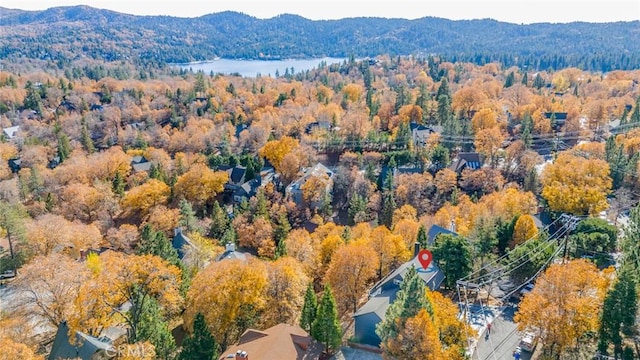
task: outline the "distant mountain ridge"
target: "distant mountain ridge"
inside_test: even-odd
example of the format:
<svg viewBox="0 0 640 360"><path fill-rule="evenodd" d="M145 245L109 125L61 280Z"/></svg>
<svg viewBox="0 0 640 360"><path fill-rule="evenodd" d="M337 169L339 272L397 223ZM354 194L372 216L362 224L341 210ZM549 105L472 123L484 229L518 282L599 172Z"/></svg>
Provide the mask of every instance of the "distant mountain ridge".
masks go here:
<svg viewBox="0 0 640 360"><path fill-rule="evenodd" d="M562 24L541 23L528 25L520 25L490 20L462 20L458 21L429 17L413 20L377 18L349 18L338 20L311 20L295 15L286 14L267 19L259 19L248 15L230 11L189 18L165 16L136 16L84 6L55 7L41 11L28 11L0 8L0 59L24 57L63 61L78 59L83 56L111 61L123 59L157 62L177 62L200 61L216 57L254 59L366 56L374 57L381 54L400 55L442 55L449 59L484 63L497 60L509 65L528 65L540 68L551 66L576 66L601 70L640 68L640 21L608 23L590 23L578 22Z"/></svg>

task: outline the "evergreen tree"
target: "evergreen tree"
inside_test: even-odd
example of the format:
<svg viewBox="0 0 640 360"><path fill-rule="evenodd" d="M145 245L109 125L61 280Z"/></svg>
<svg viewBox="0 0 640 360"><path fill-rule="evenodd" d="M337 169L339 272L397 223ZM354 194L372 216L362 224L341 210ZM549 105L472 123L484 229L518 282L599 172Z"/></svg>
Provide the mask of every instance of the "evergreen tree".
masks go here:
<svg viewBox="0 0 640 360"><path fill-rule="evenodd" d="M92 139L89 133L89 132L88 128L86 124L86 121L83 117L82 121L81 136L81 143L87 153L91 154L95 151L95 147Z"/></svg>
<svg viewBox="0 0 640 360"><path fill-rule="evenodd" d="M287 218L286 213L281 212L278 217L277 221L277 225L275 226L273 234L274 240L277 246L276 256L278 257L286 255L286 244L285 240L291 230L291 226Z"/></svg>
<svg viewBox="0 0 640 360"><path fill-rule="evenodd" d="M37 88L31 81L27 81L25 88L27 92L23 102L23 108L28 109L35 111L41 116L43 111L42 103L42 99L39 92Z"/></svg>
<svg viewBox="0 0 640 360"><path fill-rule="evenodd" d="M357 219L359 219L366 212L367 204L365 199L357 193L354 193L351 197L349 204L348 211L348 215L349 221L351 225L355 225Z"/></svg>
<svg viewBox="0 0 640 360"><path fill-rule="evenodd" d="M437 93L437 97L436 98L438 103L437 118L439 124L443 126L450 123L454 120L453 112L451 106L451 94L449 90L448 83L445 76L442 81Z"/></svg>
<svg viewBox="0 0 640 360"><path fill-rule="evenodd" d="M184 339L182 350L179 357L180 360L191 360L195 359L210 360L217 360L218 356L218 346L215 341L208 328L204 316L199 312L194 319L193 328L193 332Z"/></svg>
<svg viewBox="0 0 640 360"><path fill-rule="evenodd" d="M71 147L67 136L63 131L59 131L57 135L58 145L57 149L57 153L60 159L60 162L64 162L70 155L71 151Z"/></svg>
<svg viewBox="0 0 640 360"><path fill-rule="evenodd" d="M179 203L179 208L180 214L178 222L179 226L184 228L188 232L198 231L197 222L198 220L190 202L185 199L181 199Z"/></svg>
<svg viewBox="0 0 640 360"><path fill-rule="evenodd" d="M424 225L420 225L417 236L416 241L416 242L420 244L420 248L423 249L427 249L429 245L428 243L428 239L426 229Z"/></svg>
<svg viewBox="0 0 640 360"><path fill-rule="evenodd" d="M638 306L636 289L637 283L628 267L623 267L615 284L605 297L599 332L598 350L604 354L608 354L608 348L611 343L614 347L614 354L616 358L622 355L623 351L623 335L630 336L634 335L634 328Z"/></svg>
<svg viewBox="0 0 640 360"><path fill-rule="evenodd" d="M616 145L614 136L610 136L605 143L605 159L609 165L610 169L610 176L613 182L613 190L620 188L623 184L627 168L629 161L624 150L624 146L622 144Z"/></svg>
<svg viewBox="0 0 640 360"><path fill-rule="evenodd" d="M532 133L534 125L533 119L527 111L524 115L522 122L521 139L523 142L525 149L529 149L532 144Z"/></svg>
<svg viewBox="0 0 640 360"><path fill-rule="evenodd" d="M116 172L116 173L112 181L112 191L116 194L120 196L124 196L125 182L123 177L120 172Z"/></svg>
<svg viewBox="0 0 640 360"><path fill-rule="evenodd" d="M338 318L336 304L330 286L326 284L322 298L318 306L316 317L312 325L312 337L324 345L326 353L330 353L338 348L341 344L342 332Z"/></svg>
<svg viewBox="0 0 640 360"><path fill-rule="evenodd" d="M630 120L628 120L632 123L635 123L640 122L640 95L637 100L633 111L630 117Z"/></svg>
<svg viewBox="0 0 640 360"><path fill-rule="evenodd" d="M426 285L414 267L410 266L404 278L396 295L396 298L391 305L387 308L384 319L376 325L376 334L381 338L381 345L384 349L386 342L395 340L401 332L406 323L407 319L415 316L423 309L427 310L433 316L433 310L425 295ZM386 354L392 357L394 354Z"/></svg>
<svg viewBox="0 0 640 360"><path fill-rule="evenodd" d="M176 348L175 340L172 335L167 322L165 321L160 308L156 300L149 296L142 304L140 319L135 334L135 342L149 341L155 348L156 359L171 359L172 355Z"/></svg>
<svg viewBox="0 0 640 360"><path fill-rule="evenodd" d="M220 205L217 200L215 201L212 208L211 213L211 224L209 230L209 236L212 238L217 239L224 245L225 243L221 241L225 235L231 227L231 221L229 217L225 211Z"/></svg>
<svg viewBox="0 0 640 360"><path fill-rule="evenodd" d="M163 182L167 183L167 175L162 166L160 163L156 164L152 163L149 172L149 177L153 179L156 179Z"/></svg>
<svg viewBox="0 0 640 360"><path fill-rule="evenodd" d="M300 319L300 325L303 329L309 333L312 333L312 326L316 318L318 306L317 301L316 295L313 288L313 283L309 282L304 299L304 303L302 309Z"/></svg>
<svg viewBox="0 0 640 360"><path fill-rule="evenodd" d="M465 238L450 234L441 234L436 237L435 245L433 249L433 257L444 274L444 285L450 289L454 288L457 280L464 277L470 273L472 269L472 261L470 247Z"/></svg>
<svg viewBox="0 0 640 360"><path fill-rule="evenodd" d="M172 247L171 243L164 233L160 231L155 231L152 225L146 224L141 231L139 244L136 252L140 255L149 254L158 256L164 259L171 264L178 266L181 264L178 259L178 254L175 248Z"/></svg>
<svg viewBox="0 0 640 360"><path fill-rule="evenodd" d="M537 74L535 78L534 77L533 87L537 89L540 89L545 86L545 82L543 78L542 78L540 74Z"/></svg>
<svg viewBox="0 0 640 360"><path fill-rule="evenodd" d="M449 150L445 147L439 144L433 149L430 158L430 160L437 170L444 168L449 163L450 157Z"/></svg>
<svg viewBox="0 0 640 360"><path fill-rule="evenodd" d="M254 219L260 217L262 217L268 220L269 220L268 205L268 201L262 189L259 189L256 195L256 203L253 215Z"/></svg>
<svg viewBox="0 0 640 360"><path fill-rule="evenodd" d="M513 72L510 72L507 76L505 81L504 88L508 88L514 85L515 76Z"/></svg>
<svg viewBox="0 0 640 360"><path fill-rule="evenodd" d="M522 81L521 81L523 85L528 86L528 73L526 72L524 72L522 79Z"/></svg>
<svg viewBox="0 0 640 360"><path fill-rule="evenodd" d="M385 183L383 187L383 197L382 212L380 217L381 223L385 225L389 228L391 228L393 219L393 214L397 207L394 194L394 190L393 177L392 173L388 173L385 179Z"/></svg>

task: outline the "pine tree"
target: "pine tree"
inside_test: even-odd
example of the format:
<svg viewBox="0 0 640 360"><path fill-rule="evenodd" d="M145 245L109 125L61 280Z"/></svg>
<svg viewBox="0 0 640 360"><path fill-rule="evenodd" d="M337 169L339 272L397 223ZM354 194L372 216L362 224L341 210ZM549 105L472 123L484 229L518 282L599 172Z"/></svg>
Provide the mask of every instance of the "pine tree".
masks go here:
<svg viewBox="0 0 640 360"><path fill-rule="evenodd" d="M197 220L196 214L192 207L191 203L185 199L181 199L179 203L180 216L178 222L179 226L183 227L186 231L191 232L198 230L197 224Z"/></svg>
<svg viewBox="0 0 640 360"><path fill-rule="evenodd" d="M635 123L640 122L640 97L638 97L633 111L630 117L630 120L628 120L632 123Z"/></svg>
<svg viewBox="0 0 640 360"><path fill-rule="evenodd" d="M524 72L524 74L522 78L522 84L526 86L528 85L528 73L526 72Z"/></svg>
<svg viewBox="0 0 640 360"><path fill-rule="evenodd" d="M514 85L515 76L513 72L510 72L507 76L505 81L504 88L508 88Z"/></svg>
<svg viewBox="0 0 640 360"><path fill-rule="evenodd" d="M444 283L450 290L455 286L456 280L464 277L470 273L472 269L472 261L470 248L467 240L458 236L450 234L440 234L436 239L433 251L433 257L444 274L445 278Z"/></svg>
<svg viewBox="0 0 640 360"><path fill-rule="evenodd" d="M59 130L57 137L58 142L57 153L60 159L60 162L64 162L70 155L71 151L71 147L67 136L64 132L60 131Z"/></svg>
<svg viewBox="0 0 640 360"><path fill-rule="evenodd" d="M199 359L206 360L216 360L218 357L218 346L215 341L208 328L204 316L199 312L194 319L193 328L193 332L184 339L183 348L178 359L185 360Z"/></svg>
<svg viewBox="0 0 640 360"><path fill-rule="evenodd" d="M617 358L623 354L623 335L629 336L633 336L636 316L638 306L636 289L637 283L628 267L623 267L617 281L613 287L606 295L604 302L599 332L598 350L604 354L608 354L608 348L611 343L614 347L614 354Z"/></svg>
<svg viewBox="0 0 640 360"><path fill-rule="evenodd" d="M337 313L337 309L335 301L329 285L325 285L324 292L322 298L319 304L315 320L313 321L312 328L312 337L323 344L325 347L325 352L330 353L341 345L342 332Z"/></svg>
<svg viewBox="0 0 640 360"><path fill-rule="evenodd" d="M124 196L125 182L123 177L120 172L116 172L116 173L112 181L112 191L116 194L120 196Z"/></svg>
<svg viewBox="0 0 640 360"><path fill-rule="evenodd" d="M419 228L416 240L416 242L420 244L420 248L423 249L427 249L429 244L428 243L428 239L426 229L422 224Z"/></svg>
<svg viewBox="0 0 640 360"><path fill-rule="evenodd" d="M89 133L89 132L88 128L86 124L86 121L83 117L82 121L81 136L81 143L87 153L91 154L95 151L95 147L92 139Z"/></svg>
<svg viewBox="0 0 640 360"><path fill-rule="evenodd" d="M274 240L276 244L280 250L278 252L278 256L282 256L285 255L285 248L284 246L286 237L287 237L291 229L291 226L287 218L287 213L281 212L278 217L277 221L277 225L275 226L273 234Z"/></svg>
<svg viewBox="0 0 640 360"><path fill-rule="evenodd" d="M209 235L211 238L218 239L223 245L225 244L222 240L226 232L227 233L231 226L231 222L227 214L217 201L215 201L212 208L211 213L211 224L209 230Z"/></svg>
<svg viewBox="0 0 640 360"><path fill-rule="evenodd" d="M393 213L396 209L397 206L395 201L394 192L393 175L390 173L386 175L383 194L383 203L381 217L381 223L385 225L389 228L391 228L393 219Z"/></svg>
<svg viewBox="0 0 640 360"><path fill-rule="evenodd" d="M313 288L313 283L309 282L304 299L304 303L302 308L300 320L300 325L303 329L309 333L312 333L312 326L315 320L317 313L318 306L317 301L316 295Z"/></svg>
<svg viewBox="0 0 640 360"><path fill-rule="evenodd" d="M171 243L163 232L159 231L155 231L152 225L146 224L141 231L139 244L136 252L140 255L147 254L155 255L161 257L171 264L178 266L182 264L178 259L178 254L175 248L172 247Z"/></svg>
<svg viewBox="0 0 640 360"><path fill-rule="evenodd" d="M354 193L351 198L348 209L348 217L351 225L355 225L356 221L358 217L365 213L367 206L366 200L361 196L357 193Z"/></svg>
<svg viewBox="0 0 640 360"><path fill-rule="evenodd" d="M399 290L393 303L387 309L384 320L377 324L376 329L376 334L381 338L381 345L384 349L384 344L388 341L394 341L403 329L407 320L408 319L417 315L423 309L427 310L433 317L433 310L425 295L426 285L414 267L411 265L406 273Z"/></svg>
<svg viewBox="0 0 640 360"><path fill-rule="evenodd" d="M531 116L527 111L524 116L522 122L521 139L523 142L525 149L529 149L532 144L532 133L534 125L533 120Z"/></svg>
<svg viewBox="0 0 640 360"><path fill-rule="evenodd" d="M135 334L135 342L149 341L155 348L156 359L171 359L172 355L176 348L175 340L172 335L167 322L165 321L160 308L157 302L154 298L149 297L142 304L142 308L139 322Z"/></svg>
<svg viewBox="0 0 640 360"><path fill-rule="evenodd" d="M545 82L543 78L542 78L540 74L537 74L535 78L534 77L533 87L537 88L535 89L540 89L545 86Z"/></svg>

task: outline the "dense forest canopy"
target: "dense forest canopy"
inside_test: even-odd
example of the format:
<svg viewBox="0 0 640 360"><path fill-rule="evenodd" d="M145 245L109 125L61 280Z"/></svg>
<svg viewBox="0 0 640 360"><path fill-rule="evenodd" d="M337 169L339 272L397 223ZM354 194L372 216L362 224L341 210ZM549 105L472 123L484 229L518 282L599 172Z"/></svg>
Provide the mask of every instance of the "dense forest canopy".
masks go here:
<svg viewBox="0 0 640 360"><path fill-rule="evenodd" d="M315 21L292 15L282 15L268 19L260 19L234 12L222 12L194 18L182 18L166 16L135 16L83 6L53 8L41 11L0 10L0 58L17 59L21 57L44 59L64 63L84 56L108 61L125 60L146 63L171 63L208 60L216 57L254 59L305 58L330 56L337 57L374 57L380 54L424 56L435 53L453 62L466 61L482 65L496 60L505 64L541 70L576 67L588 70L605 71L640 67L640 22L544 24L519 25L486 19L457 21L431 17L412 20L376 18L353 18L324 21Z"/></svg>

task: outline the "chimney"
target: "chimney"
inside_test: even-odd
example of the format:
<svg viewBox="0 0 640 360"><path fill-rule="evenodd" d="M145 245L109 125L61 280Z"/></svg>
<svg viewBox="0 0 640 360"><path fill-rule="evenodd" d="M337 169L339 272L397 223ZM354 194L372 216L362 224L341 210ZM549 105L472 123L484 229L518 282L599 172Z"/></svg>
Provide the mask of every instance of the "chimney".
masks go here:
<svg viewBox="0 0 640 360"><path fill-rule="evenodd" d="M234 243L227 243L225 247L225 252L235 252L236 248Z"/></svg>
<svg viewBox="0 0 640 360"><path fill-rule="evenodd" d="M249 360L248 355L246 351L239 350L236 352L235 359L236 360Z"/></svg>
<svg viewBox="0 0 640 360"><path fill-rule="evenodd" d="M419 252L420 252L421 248L420 250L420 244L419 242L415 242L414 245L414 257L417 257Z"/></svg>
<svg viewBox="0 0 640 360"><path fill-rule="evenodd" d="M178 234L182 234L182 228L178 227L174 229L174 237L180 235Z"/></svg>
<svg viewBox="0 0 640 360"><path fill-rule="evenodd" d="M456 231L456 227L455 222L452 218L450 225L449 231L450 229L450 231L455 233Z"/></svg>

